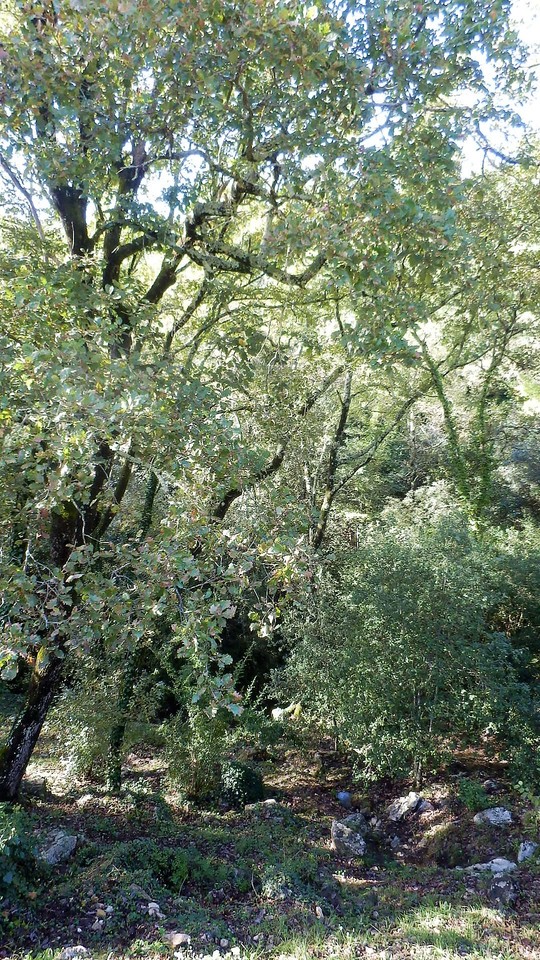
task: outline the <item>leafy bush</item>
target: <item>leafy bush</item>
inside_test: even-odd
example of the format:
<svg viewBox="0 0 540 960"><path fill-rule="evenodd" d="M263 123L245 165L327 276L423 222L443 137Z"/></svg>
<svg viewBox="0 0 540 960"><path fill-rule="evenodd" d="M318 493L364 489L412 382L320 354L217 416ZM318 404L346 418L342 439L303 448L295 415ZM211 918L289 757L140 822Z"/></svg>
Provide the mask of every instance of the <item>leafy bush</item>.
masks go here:
<svg viewBox="0 0 540 960"><path fill-rule="evenodd" d="M30 835L29 820L21 809L5 804L0 804L0 903L7 895L24 893L35 877L36 871L36 861Z"/></svg>
<svg viewBox="0 0 540 960"><path fill-rule="evenodd" d="M299 891L301 887L300 881L295 872L282 865L269 864L264 867L261 876L261 895L264 900L271 901L284 901L291 897L295 891Z"/></svg>
<svg viewBox="0 0 540 960"><path fill-rule="evenodd" d="M460 781L458 791L458 799L465 805L467 809L475 812L488 808L491 802L488 794L482 785L469 779L464 778Z"/></svg>
<svg viewBox="0 0 540 960"><path fill-rule="evenodd" d="M228 865L217 863L203 856L193 847L182 849L164 846L150 839L142 839L116 844L114 850L114 861L116 866L129 874L130 879L135 879L142 884L146 883L179 894L187 880L202 888L207 888L217 885L225 885L231 878L231 872Z"/></svg>
<svg viewBox="0 0 540 960"><path fill-rule="evenodd" d="M214 717L209 717L199 706L193 706L188 711L187 718L180 714L163 724L161 728L165 743L165 751L169 769L169 776L172 782L181 789L187 798L198 801L215 799L219 796L221 765L226 748L225 743L228 721L221 713Z"/></svg>
<svg viewBox="0 0 540 960"><path fill-rule="evenodd" d="M235 761L228 761L221 766L221 797L223 801L233 806L241 806L259 801L264 798L264 786L260 774L254 769L246 764Z"/></svg>
<svg viewBox="0 0 540 960"><path fill-rule="evenodd" d="M289 661L277 684L285 696L302 701L305 716L354 751L360 775L368 780L385 775L402 776L413 772L418 782L428 766L435 766L455 743L504 740L516 763L524 747L530 775L537 773L532 746L538 743L530 688L519 680L517 669L519 659L506 633L493 627L488 617L502 599L485 575L491 555L484 542L474 537L465 518L442 509L434 520L423 504L423 510L403 524L396 515L388 515L383 523L366 529L362 547L325 572L317 591L290 618L286 629L292 649Z"/></svg>

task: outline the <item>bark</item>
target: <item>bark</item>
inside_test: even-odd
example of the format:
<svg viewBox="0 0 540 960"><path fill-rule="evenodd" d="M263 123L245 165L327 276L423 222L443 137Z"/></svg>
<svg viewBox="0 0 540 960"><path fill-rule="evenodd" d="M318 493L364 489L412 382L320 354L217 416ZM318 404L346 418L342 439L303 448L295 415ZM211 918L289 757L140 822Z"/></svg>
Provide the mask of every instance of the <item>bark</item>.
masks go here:
<svg viewBox="0 0 540 960"><path fill-rule="evenodd" d="M138 657L133 655L131 661L128 665L123 678L118 705L118 718L111 731L109 742L107 781L108 790L113 793L120 792L122 780L121 768L123 748L129 714L129 710L138 673Z"/></svg>
<svg viewBox="0 0 540 960"><path fill-rule="evenodd" d="M52 659L45 668L40 668L38 655L31 677L27 702L19 715L15 720L5 746L0 752L0 801L12 802L17 798L26 768L36 744L53 698L60 685L62 673L62 660Z"/></svg>
<svg viewBox="0 0 540 960"><path fill-rule="evenodd" d="M352 372L348 371L345 378L344 391L339 418L330 447L326 472L324 492L316 528L313 534L312 545L315 551L319 549L324 538L332 506L336 493L336 476L338 468L338 458L339 452L346 439L346 428L350 410L351 400Z"/></svg>

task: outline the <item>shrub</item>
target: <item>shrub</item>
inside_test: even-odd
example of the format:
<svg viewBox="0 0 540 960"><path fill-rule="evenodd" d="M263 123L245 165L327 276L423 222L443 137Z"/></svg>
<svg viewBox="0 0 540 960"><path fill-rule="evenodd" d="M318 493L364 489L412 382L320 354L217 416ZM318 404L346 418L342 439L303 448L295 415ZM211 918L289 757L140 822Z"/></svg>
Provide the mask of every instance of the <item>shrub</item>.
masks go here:
<svg viewBox="0 0 540 960"><path fill-rule="evenodd" d="M490 798L483 786L476 782L465 778L460 781L458 791L458 798L468 809L475 812L486 809L490 806Z"/></svg>
<svg viewBox="0 0 540 960"><path fill-rule="evenodd" d="M215 717L209 717L199 706L192 706L186 716L180 714L163 724L162 729L171 782L178 786L188 799L198 801L218 799L220 787L220 770L226 747L225 742L228 720L220 714Z"/></svg>
<svg viewBox="0 0 540 960"><path fill-rule="evenodd" d="M289 662L276 682L283 696L302 701L304 716L355 752L359 774L366 779L413 774L419 782L427 767L434 767L456 743L478 742L479 737L505 742L514 759L526 747L530 776L535 774L533 745L537 743L530 688L518 679L516 651L505 633L492 627L489 617L501 598L485 572L492 556L488 547L471 533L466 518L442 512L435 520L422 513L402 524L395 515L366 529L362 547L325 571L319 587L289 619L286 629L291 647Z"/></svg>
<svg viewBox="0 0 540 960"><path fill-rule="evenodd" d="M20 894L25 892L30 884L35 878L37 866L32 843L30 839L30 831L28 819L21 809L5 804L0 804L0 902L10 894Z"/></svg>
<svg viewBox="0 0 540 960"><path fill-rule="evenodd" d="M260 774L253 768L237 761L228 761L221 766L221 798L224 802L236 807L262 800L264 796L264 786Z"/></svg>

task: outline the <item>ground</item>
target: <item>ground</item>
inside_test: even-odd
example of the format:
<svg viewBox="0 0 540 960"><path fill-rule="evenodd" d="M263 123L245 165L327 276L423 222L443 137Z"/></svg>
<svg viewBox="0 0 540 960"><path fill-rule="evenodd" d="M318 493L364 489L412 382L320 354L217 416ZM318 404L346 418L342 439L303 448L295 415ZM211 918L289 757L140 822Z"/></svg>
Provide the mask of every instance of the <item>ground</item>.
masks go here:
<svg viewBox="0 0 540 960"><path fill-rule="evenodd" d="M323 960L365 957L374 960L452 960L465 955L474 960L533 960L540 957L540 867L535 861L522 864L514 877L518 897L513 909L499 910L490 903L486 880L454 869L501 855L515 859L521 839L538 839L538 808L511 789L504 768L477 755L463 756L422 787L422 795L432 800L435 808L394 827L401 844L391 851L386 839L371 848L365 859L341 859L330 848L330 822L347 814L335 796L339 789L352 789L354 806L370 815L381 815L389 801L411 789L410 783L384 783L363 792L355 790L347 762L326 743L311 749L283 740L258 759L268 796L278 802L238 810L189 806L167 785L163 761L151 750L139 749L128 757L125 794L115 799L89 783L66 782L47 739L31 770L22 799L36 841L58 828L79 836L77 851L65 864L49 868L17 898L0 903L0 958L56 960L66 946L83 945L92 960L212 956L285 960ZM493 804L509 806L514 822L509 828L477 827L467 803L467 786L488 779L494 780ZM178 944L189 935L189 945Z"/></svg>

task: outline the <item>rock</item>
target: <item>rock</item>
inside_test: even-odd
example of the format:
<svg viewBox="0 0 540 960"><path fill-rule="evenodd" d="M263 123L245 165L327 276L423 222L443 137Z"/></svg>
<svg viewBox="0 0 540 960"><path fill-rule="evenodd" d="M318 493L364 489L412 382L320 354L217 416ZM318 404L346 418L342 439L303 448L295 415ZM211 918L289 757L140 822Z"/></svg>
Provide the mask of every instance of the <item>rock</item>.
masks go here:
<svg viewBox="0 0 540 960"><path fill-rule="evenodd" d="M319 920L324 920L324 913L320 905L316 905L315 910L316 915Z"/></svg>
<svg viewBox="0 0 540 960"><path fill-rule="evenodd" d="M408 795L398 798L391 803L386 810L386 814L389 820L396 822L401 820L410 813L416 810L423 799L420 795L411 791Z"/></svg>
<svg viewBox="0 0 540 960"><path fill-rule="evenodd" d="M81 797L77 799L76 804L79 808L83 809L94 800L94 796L91 794L86 794Z"/></svg>
<svg viewBox="0 0 540 960"><path fill-rule="evenodd" d="M508 908L513 906L517 898L517 893L516 888L512 880L508 877L494 878L488 890L488 898L494 905L500 909Z"/></svg>
<svg viewBox="0 0 540 960"><path fill-rule="evenodd" d="M533 857L535 853L539 846L538 843L531 841L523 841L520 845L518 852L517 859L518 863L522 863L524 861Z"/></svg>
<svg viewBox="0 0 540 960"><path fill-rule="evenodd" d="M155 917L158 919L164 919L164 915L162 914L161 909L158 903L154 901L150 901L147 905L147 912L150 917Z"/></svg>
<svg viewBox="0 0 540 960"><path fill-rule="evenodd" d="M420 815L425 814L431 813L435 810L435 806L430 801L425 799L421 799L417 807L415 812Z"/></svg>
<svg viewBox="0 0 540 960"><path fill-rule="evenodd" d="M490 794L494 794L498 792L499 786L497 782L491 779L487 779L482 783L482 787L486 793Z"/></svg>
<svg viewBox="0 0 540 960"><path fill-rule="evenodd" d="M517 864L504 858L495 858L489 862L474 864L464 869L464 872L469 873L478 873L490 871L495 874L500 874L510 872L516 869Z"/></svg>
<svg viewBox="0 0 540 960"><path fill-rule="evenodd" d="M339 791L337 794L337 799L341 805L348 809L350 809L352 805L352 798L351 794L347 791Z"/></svg>
<svg viewBox="0 0 540 960"><path fill-rule="evenodd" d="M51 842L41 847L38 853L39 859L52 866L56 865L65 861L73 854L77 846L78 838L76 835L69 835L62 831L56 831L51 837Z"/></svg>
<svg viewBox="0 0 540 960"><path fill-rule="evenodd" d="M361 812L348 815L342 822L351 830L363 836L365 836L369 831L369 825L365 816Z"/></svg>
<svg viewBox="0 0 540 960"><path fill-rule="evenodd" d="M221 938L219 942L220 947L226 950L229 946L229 940L225 938Z"/></svg>
<svg viewBox="0 0 540 960"><path fill-rule="evenodd" d="M383 827L383 822L379 817L373 816L369 821L369 827L368 834L372 839L376 840L380 840L384 832Z"/></svg>
<svg viewBox="0 0 540 960"><path fill-rule="evenodd" d="M71 947L65 947L60 954L58 960L77 960L77 958L89 957L89 952L87 948L82 945L75 945Z"/></svg>
<svg viewBox="0 0 540 960"><path fill-rule="evenodd" d="M510 811L503 807L493 807L479 812L474 816L473 820L475 824L483 824L487 823L494 826L503 826L512 823L512 815Z"/></svg>
<svg viewBox="0 0 540 960"><path fill-rule="evenodd" d="M391 837L389 841L389 845L392 850L396 850L401 845L401 841L399 837L395 835Z"/></svg>
<svg viewBox="0 0 540 960"><path fill-rule="evenodd" d="M268 813L277 812L279 809L279 805L277 799L272 798L262 801L258 801L254 803L249 803L244 806L244 810L248 812L257 812Z"/></svg>
<svg viewBox="0 0 540 960"><path fill-rule="evenodd" d="M366 851L366 843L362 834L348 826L346 823L334 820L331 827L331 841L332 849L336 851L338 855L346 857L357 856L363 856Z"/></svg>

